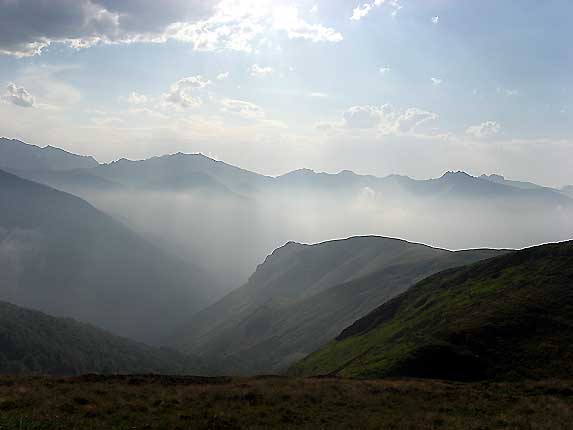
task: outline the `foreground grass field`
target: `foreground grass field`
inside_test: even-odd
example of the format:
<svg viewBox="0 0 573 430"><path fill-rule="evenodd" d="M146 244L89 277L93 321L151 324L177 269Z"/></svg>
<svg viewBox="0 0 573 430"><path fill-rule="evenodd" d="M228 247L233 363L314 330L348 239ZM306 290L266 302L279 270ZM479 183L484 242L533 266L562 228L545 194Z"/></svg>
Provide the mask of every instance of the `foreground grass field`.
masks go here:
<svg viewBox="0 0 573 430"><path fill-rule="evenodd" d="M517 384L501 383L459 384L436 381L404 380L363 381L336 379L291 379L274 377L242 379L228 378L190 378L146 376L112 377L87 376L79 378L60 379L0 377L0 429L36 430L143 429L260 429L288 428L307 429L485 429L497 428L512 429L573 429L573 382L553 381Z"/></svg>

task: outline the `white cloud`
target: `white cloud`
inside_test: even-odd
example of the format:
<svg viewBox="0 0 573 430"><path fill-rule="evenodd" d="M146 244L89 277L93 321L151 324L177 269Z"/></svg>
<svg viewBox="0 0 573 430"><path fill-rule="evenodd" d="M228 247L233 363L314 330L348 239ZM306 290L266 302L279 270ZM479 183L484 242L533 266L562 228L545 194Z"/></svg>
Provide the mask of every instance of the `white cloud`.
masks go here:
<svg viewBox="0 0 573 430"><path fill-rule="evenodd" d="M76 48L88 47L98 43L126 43L144 41L159 41L164 39L163 33L170 24L181 21L192 22L211 15L214 2L201 0L163 0L159 2L146 1L142 6L142 1L86 0L52 0L48 1L30 0L8 0L0 2L0 53L21 56L30 56L38 54L51 43L63 43Z"/></svg>
<svg viewBox="0 0 573 430"><path fill-rule="evenodd" d="M377 128L385 119L389 115L394 111L391 105L384 105L380 107L376 106L354 106L348 109L343 115L343 123L346 128L357 129Z"/></svg>
<svg viewBox="0 0 573 430"><path fill-rule="evenodd" d="M331 28L316 24L311 24L300 17L296 6L279 6L267 0L221 0L216 7L212 17L192 24L184 23L173 24L167 31L168 37L181 41L192 43L197 51L214 51L224 49L247 52L252 52L267 38L271 32L286 32L288 39L303 39L315 42L338 42L343 39L343 35Z"/></svg>
<svg viewBox="0 0 573 430"><path fill-rule="evenodd" d="M253 120L258 119L263 119L265 116L263 109L259 106L253 103L245 101L232 99L222 99L221 102L223 112L232 114L240 117L245 119L249 119Z"/></svg>
<svg viewBox="0 0 573 430"><path fill-rule="evenodd" d="M15 83L9 83L3 96L2 97L3 100L18 106L27 108L31 107L35 107L36 103L35 99L26 89L22 87L18 87Z"/></svg>
<svg viewBox="0 0 573 430"><path fill-rule="evenodd" d="M431 18L431 22L434 24L438 24L440 20L440 17L439 16L435 16Z"/></svg>
<svg viewBox="0 0 573 430"><path fill-rule="evenodd" d="M197 91L202 89L211 84L211 81L207 80L199 75L197 76L193 76L181 79L175 83L170 87L169 91L163 94L162 98L165 104L172 105L178 108L186 109L187 108L196 108L202 104L202 100L196 93Z"/></svg>
<svg viewBox="0 0 573 430"><path fill-rule="evenodd" d="M391 70L392 69L388 66L382 66L384 67L380 67L379 71L381 74L385 74L390 72Z"/></svg>
<svg viewBox="0 0 573 430"><path fill-rule="evenodd" d="M369 13L373 7L373 4L365 3L353 9L352 17L351 15L350 19L354 21L358 21L369 14Z"/></svg>
<svg viewBox="0 0 573 430"><path fill-rule="evenodd" d="M146 104L149 100L149 99L146 95L135 92L131 92L127 98L126 101L131 105L139 105Z"/></svg>
<svg viewBox="0 0 573 430"><path fill-rule="evenodd" d="M313 14L317 13L319 9L317 4L314 4L309 11L309 12Z"/></svg>
<svg viewBox="0 0 573 430"><path fill-rule="evenodd" d="M315 125L318 130L329 132L343 132L346 130L352 130L366 132L373 132L379 135L413 135L417 133L417 128L425 122L436 120L440 117L437 114L417 108L409 108L405 110L400 110L389 104L385 104L380 106L367 105L350 107L343 115L342 120L338 122L322 122Z"/></svg>
<svg viewBox="0 0 573 430"><path fill-rule="evenodd" d="M312 92L308 95L311 97L318 98L327 98L328 96L328 94L321 92Z"/></svg>
<svg viewBox="0 0 573 430"><path fill-rule="evenodd" d="M441 85L443 81L441 78L431 77L430 79L432 83L432 85L437 86Z"/></svg>
<svg viewBox="0 0 573 430"><path fill-rule="evenodd" d="M109 0L53 0L49 1L29 0L0 0L0 53L19 56L35 56L52 43L63 43L78 49L100 44L133 43L143 42L154 43L163 43L171 39L192 44L195 50L206 51L225 49L248 52L252 52L255 46L272 31L286 32L290 39L303 39L315 42L339 42L343 36L331 28L318 24L312 24L301 18L296 6L282 6L266 0L164 0L155 2L138 0L123 1Z"/></svg>
<svg viewBox="0 0 573 430"><path fill-rule="evenodd" d="M410 108L405 111L397 116L394 127L399 132L404 133L408 133L412 132L419 126L424 123L428 121L433 121L438 119L440 117L435 113L429 112L421 109L415 108Z"/></svg>
<svg viewBox="0 0 573 430"><path fill-rule="evenodd" d="M366 2L354 8L351 15L350 20L356 21L360 20L366 16L376 7L380 6L385 5L389 6L392 10L392 16L395 16L402 7L399 0L373 0L375 1Z"/></svg>
<svg viewBox="0 0 573 430"><path fill-rule="evenodd" d="M331 28L318 24L311 24L299 17L298 9L294 6L288 6L275 9L273 13L273 28L285 31L290 39L303 39L315 42L339 42L343 40L342 34Z"/></svg>
<svg viewBox="0 0 573 430"><path fill-rule="evenodd" d="M220 81L225 80L229 77L229 72L225 72L223 73L219 73L216 78L216 79Z"/></svg>
<svg viewBox="0 0 573 430"><path fill-rule="evenodd" d="M273 73L273 68L272 68L268 66L264 67L260 66L257 64L253 64L249 69L249 71L250 75L254 77L261 78L266 77Z"/></svg>
<svg viewBox="0 0 573 430"><path fill-rule="evenodd" d="M500 124L495 121L487 121L477 125L471 126L466 130L466 134L478 138L488 138L492 137L496 135L500 132L501 128Z"/></svg>

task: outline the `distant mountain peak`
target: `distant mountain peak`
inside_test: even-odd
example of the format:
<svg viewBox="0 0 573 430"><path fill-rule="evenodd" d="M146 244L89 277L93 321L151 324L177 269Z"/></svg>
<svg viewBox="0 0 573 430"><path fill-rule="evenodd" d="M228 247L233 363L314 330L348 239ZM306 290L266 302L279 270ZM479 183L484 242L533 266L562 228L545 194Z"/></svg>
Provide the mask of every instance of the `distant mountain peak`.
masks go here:
<svg viewBox="0 0 573 430"><path fill-rule="evenodd" d="M448 171L440 178L470 178L475 179L475 178L464 171Z"/></svg>
<svg viewBox="0 0 573 430"><path fill-rule="evenodd" d="M161 157L159 158L199 158L209 160L214 162L218 161L200 152L196 153L185 153L180 151L178 152L173 154L169 154Z"/></svg>
<svg viewBox="0 0 573 430"><path fill-rule="evenodd" d="M486 175L488 174L483 174L478 178L490 180L505 181L505 177L502 175L498 174L494 174Z"/></svg>
<svg viewBox="0 0 573 430"><path fill-rule="evenodd" d="M289 172L282 176L284 176L309 175L313 175L317 173L313 170L308 168L301 168L293 171Z"/></svg>
<svg viewBox="0 0 573 430"><path fill-rule="evenodd" d="M354 171L346 169L341 171L338 174L342 176L357 176L357 175Z"/></svg>

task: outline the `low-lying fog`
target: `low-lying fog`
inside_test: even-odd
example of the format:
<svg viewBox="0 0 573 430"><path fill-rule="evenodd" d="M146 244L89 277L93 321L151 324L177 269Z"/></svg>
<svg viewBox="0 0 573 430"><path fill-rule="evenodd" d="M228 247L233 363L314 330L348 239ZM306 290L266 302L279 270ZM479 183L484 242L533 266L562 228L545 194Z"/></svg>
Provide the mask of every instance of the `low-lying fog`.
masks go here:
<svg viewBox="0 0 573 430"><path fill-rule="evenodd" d="M243 283L268 254L288 241L312 243L358 235L378 235L395 237L453 250L484 247L499 248L521 248L546 242L570 239L573 233L573 211L571 207L556 205L540 206L538 202L497 198L428 198L420 199L380 193L366 187L353 192L344 193L313 191L263 192L246 197L230 196L214 196L204 192L132 191L90 193L87 197L95 206L115 216L162 247L209 270L229 289L236 287Z"/></svg>

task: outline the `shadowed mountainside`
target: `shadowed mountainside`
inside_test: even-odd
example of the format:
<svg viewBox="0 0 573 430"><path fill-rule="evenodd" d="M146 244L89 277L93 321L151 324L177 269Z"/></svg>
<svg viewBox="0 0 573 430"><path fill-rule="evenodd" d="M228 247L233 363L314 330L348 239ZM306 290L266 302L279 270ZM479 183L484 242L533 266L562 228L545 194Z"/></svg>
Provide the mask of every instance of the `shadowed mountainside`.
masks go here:
<svg viewBox="0 0 573 430"><path fill-rule="evenodd" d="M425 277L444 269L469 263L499 254L504 251L482 250L453 252L395 239L376 237L356 237L313 245L304 245L291 242L273 252L257 270L246 284L195 316L171 338L171 343L183 351L199 355L208 360L219 361L222 373L257 373L278 372L331 340L346 326Z"/></svg>
<svg viewBox="0 0 573 430"><path fill-rule="evenodd" d="M204 271L165 252L143 239L120 223L78 198L0 171L0 299L60 316L70 316L139 340L154 341L189 317L190 313L199 310L218 294L216 286Z"/></svg>

